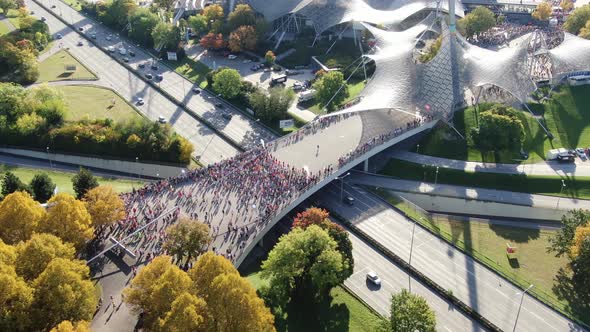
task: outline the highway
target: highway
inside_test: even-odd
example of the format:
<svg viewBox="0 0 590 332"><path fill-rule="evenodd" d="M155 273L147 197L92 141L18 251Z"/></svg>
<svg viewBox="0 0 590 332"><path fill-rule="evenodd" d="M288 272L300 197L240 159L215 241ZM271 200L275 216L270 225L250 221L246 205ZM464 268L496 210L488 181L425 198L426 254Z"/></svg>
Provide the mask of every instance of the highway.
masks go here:
<svg viewBox="0 0 590 332"><path fill-rule="evenodd" d="M44 17L54 37L59 34L64 37L57 41L50 52L58 51L60 44L67 49L87 67L96 73L100 80L97 85L108 86L130 101L135 101L139 96L145 100L145 105L135 107L151 120L156 120L160 115L166 117L176 131L194 144L195 148L194 155L204 164L214 163L237 154L237 149L217 135L212 130L177 106L126 68L115 61L65 25L55 17L30 0L25 2L36 17ZM221 118L221 111L215 111L214 98L205 93L201 96L191 92L192 84L171 70L163 71L161 64L159 72L151 71L154 76L159 73L164 76L161 87L188 106L192 110L207 119L226 135L247 148L260 143L260 139L272 137L259 125L240 114L235 114L230 121ZM44 4L48 7L55 5L54 12L79 26L84 26L86 30L98 33L99 42L108 42L105 37L110 33L61 2L45 0ZM132 61L145 61L151 58L137 47L133 49L136 54ZM117 35L113 35L112 42L119 44ZM226 105L225 112L235 112ZM83 46L77 46L79 41L83 41ZM182 93L184 87L186 94Z"/></svg>
<svg viewBox="0 0 590 332"><path fill-rule="evenodd" d="M411 264L443 288L452 291L454 295L503 330L508 331L583 331L585 330L560 314L547 307L526 293L524 297L519 318L515 327L522 290L518 288L439 238L417 225L415 231ZM345 185L345 195L352 195L356 200L354 206L345 206L340 201L340 182L334 182L317 195L323 205L347 219L374 239L407 262L409 257L413 223L376 197L362 189Z"/></svg>
<svg viewBox="0 0 590 332"><path fill-rule="evenodd" d="M378 312L384 316L389 316L391 295L398 293L403 289L407 289L410 281L412 285L411 292L425 298L435 313L437 321L437 329L442 332L457 331L486 331L480 324L464 314L436 293L413 278L409 278L407 273L394 263L382 255L374 248L353 234L349 232L349 236L353 246L353 256L355 263L353 274L344 283L348 288ZM375 271L382 280L382 286L378 288L366 280L366 273L371 270Z"/></svg>

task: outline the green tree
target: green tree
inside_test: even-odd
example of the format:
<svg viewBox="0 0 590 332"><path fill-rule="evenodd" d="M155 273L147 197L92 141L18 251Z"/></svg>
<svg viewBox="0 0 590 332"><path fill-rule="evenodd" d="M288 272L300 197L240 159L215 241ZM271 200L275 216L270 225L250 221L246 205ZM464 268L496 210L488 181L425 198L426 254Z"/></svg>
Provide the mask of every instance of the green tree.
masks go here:
<svg viewBox="0 0 590 332"><path fill-rule="evenodd" d="M208 6L203 9L202 15L206 17L207 21L207 22L211 23L210 28L212 28L211 24L217 22L215 21L220 21L223 19L224 15L223 9L220 5L216 4L213 4Z"/></svg>
<svg viewBox="0 0 590 332"><path fill-rule="evenodd" d="M30 239L25 242L21 242L16 245L17 260L19 263L16 267L17 274L26 280L31 281L37 278L45 269L51 261L57 258L61 258L71 260L75 258L75 248L69 243L65 243L59 238L53 235L44 233L34 234Z"/></svg>
<svg viewBox="0 0 590 332"><path fill-rule="evenodd" d="M436 332L436 318L434 313L430 308L426 300L420 296L412 294L405 289L404 289L399 293L392 296L391 301L390 318L388 330L394 332L411 332L415 331L426 332Z"/></svg>
<svg viewBox="0 0 590 332"><path fill-rule="evenodd" d="M552 7L551 3L547 2L543 2L539 4L538 4L536 8L532 14L532 17L540 21L545 21L549 19L551 17L552 13Z"/></svg>
<svg viewBox="0 0 590 332"><path fill-rule="evenodd" d="M586 307L586 313L590 306L590 236L586 236L584 240L579 243L577 250L577 255L571 258L569 265L572 272L571 280L573 285L573 289L576 293L577 298L580 300L581 304Z"/></svg>
<svg viewBox="0 0 590 332"><path fill-rule="evenodd" d="M34 176L29 185L35 199L36 200L41 203L45 203L53 194L56 186L51 179L46 173L39 173Z"/></svg>
<svg viewBox="0 0 590 332"><path fill-rule="evenodd" d="M479 128L472 128L470 132L470 137L477 148L483 151L500 151L504 150L519 151L525 138L525 134L524 127L520 119L516 110L502 105L494 105L493 107L479 114Z"/></svg>
<svg viewBox="0 0 590 332"><path fill-rule="evenodd" d="M175 255L179 260L185 257L189 260L193 257L196 257L203 252L206 246L212 241L209 232L209 226L201 222L185 218L181 218L181 220L175 224L171 226L166 230L167 238L163 245L163 248L172 255Z"/></svg>
<svg viewBox="0 0 590 332"><path fill-rule="evenodd" d="M18 191L8 195L0 203L0 239L8 244L15 244L21 241L27 241L33 233L38 231L39 225L41 221L46 215L44 208L40 206L38 202L35 202L27 192L22 192Z"/></svg>
<svg viewBox="0 0 590 332"><path fill-rule="evenodd" d="M584 28L588 21L590 21L590 4L586 4L586 5L579 7L572 11L570 15L567 18L563 26L565 30L573 34L578 34L582 28Z"/></svg>
<svg viewBox="0 0 590 332"><path fill-rule="evenodd" d="M11 9L17 9L18 7L16 1L12 0L0 0L0 8L4 14L9 13L7 12Z"/></svg>
<svg viewBox="0 0 590 332"><path fill-rule="evenodd" d="M321 298L328 293L331 288L344 281L341 277L347 267L341 254L337 249L337 243L330 237L328 233L315 224L306 229L296 228L281 237L276 245L270 252L267 259L262 264L261 278L269 280L269 287L263 291L271 297L279 298L283 301L290 298L295 301L309 298L316 299ZM277 305L283 306L287 303L277 303Z"/></svg>
<svg viewBox="0 0 590 332"><path fill-rule="evenodd" d="M338 71L331 71L324 74L313 84L313 88L317 91L315 98L319 101L321 105L325 106L329 112L333 111L338 105L343 102L348 95L348 88L345 84L343 74Z"/></svg>
<svg viewBox="0 0 590 332"><path fill-rule="evenodd" d="M546 251L555 253L556 257L560 257L570 252L570 248L572 247L576 230L578 227L586 225L590 220L590 211L581 209L574 209L563 215L561 220L562 226L553 236L549 238L549 246Z"/></svg>
<svg viewBox="0 0 590 332"><path fill-rule="evenodd" d="M269 90L268 94L258 89L248 96L249 104L259 118L264 121L267 122L284 119L291 104L295 97L295 93L291 89L287 89L280 87L274 87Z"/></svg>
<svg viewBox="0 0 590 332"><path fill-rule="evenodd" d="M457 27L460 32L466 36L471 36L486 31L495 26L496 22L494 14L491 10L487 8L482 6L478 6L471 12L457 22Z"/></svg>
<svg viewBox="0 0 590 332"><path fill-rule="evenodd" d="M79 171L72 179L73 188L77 199L81 199L87 192L87 191L96 187L99 185L97 180L92 174L89 170L81 167Z"/></svg>
<svg viewBox="0 0 590 332"><path fill-rule="evenodd" d="M93 284L89 279L89 269L83 261L77 261L60 258L56 258L49 263L46 268L32 284L34 289L34 300L32 305L34 321L38 329L47 329L55 326L64 320L79 321L87 321L91 320L98 301Z"/></svg>
<svg viewBox="0 0 590 332"><path fill-rule="evenodd" d="M130 15L129 20L130 27L129 32L129 37L135 41L143 45L147 46L151 46L153 42L152 34L155 28L160 21L157 15L146 8L139 8L134 13Z"/></svg>
<svg viewBox="0 0 590 332"><path fill-rule="evenodd" d="M255 13L249 5L245 4L238 4L235 8L233 12L230 13L228 17L228 24L231 30L234 30L242 26L253 26L256 24L256 20Z"/></svg>
<svg viewBox="0 0 590 332"><path fill-rule="evenodd" d="M269 66L270 65L274 64L276 60L276 56L272 50L268 50L265 55L265 64L266 62Z"/></svg>
<svg viewBox="0 0 590 332"><path fill-rule="evenodd" d="M175 4L176 0L154 0L154 2L153 3L160 8L167 10L165 11L170 11L174 6L174 2Z"/></svg>
<svg viewBox="0 0 590 332"><path fill-rule="evenodd" d="M17 191L22 191L29 192L30 190L16 175L9 171L4 174L2 181L2 197L5 197L10 194Z"/></svg>
<svg viewBox="0 0 590 332"><path fill-rule="evenodd" d="M124 27L129 21L129 16L136 10L138 6L135 0L114 0L111 2L106 4L106 9L101 16L99 14L99 18L107 25L115 27L120 28Z"/></svg>
<svg viewBox="0 0 590 332"><path fill-rule="evenodd" d="M216 93L221 94L224 98L228 99L232 99L236 97L240 93L241 81L241 77L238 71L234 69L225 68L217 72L213 77L213 89Z"/></svg>
<svg viewBox="0 0 590 332"><path fill-rule="evenodd" d="M590 20L588 21L587 21L584 27L580 29L579 37L587 39L590 39Z"/></svg>
<svg viewBox="0 0 590 332"><path fill-rule="evenodd" d="M258 41L258 37L256 32L253 26L240 26L230 34L228 45L232 52L240 52L245 50L250 51L255 49Z"/></svg>
<svg viewBox="0 0 590 332"><path fill-rule="evenodd" d="M193 15L188 18L188 24L191 28L195 34L199 35L204 33L207 32L208 24L207 19L204 15L196 14L198 15Z"/></svg>
<svg viewBox="0 0 590 332"><path fill-rule="evenodd" d="M176 51L180 40L180 32L179 28L169 23L160 22L155 27L152 33L153 42L155 47L161 47L164 51L168 50L172 51Z"/></svg>

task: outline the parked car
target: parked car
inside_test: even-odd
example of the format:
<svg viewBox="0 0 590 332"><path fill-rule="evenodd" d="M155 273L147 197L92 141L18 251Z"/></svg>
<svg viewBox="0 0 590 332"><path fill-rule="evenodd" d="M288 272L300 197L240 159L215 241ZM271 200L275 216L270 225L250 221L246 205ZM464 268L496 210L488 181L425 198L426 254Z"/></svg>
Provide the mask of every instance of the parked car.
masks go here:
<svg viewBox="0 0 590 332"><path fill-rule="evenodd" d="M242 61L242 63L247 64L251 63L253 61L249 59L246 59Z"/></svg>
<svg viewBox="0 0 590 332"><path fill-rule="evenodd" d="M57 39L62 39L63 38L62 34L58 33L56 36Z"/></svg>
<svg viewBox="0 0 590 332"><path fill-rule="evenodd" d="M138 63L138 68L142 69L145 68L145 64L144 63L140 63L139 65Z"/></svg>
<svg viewBox="0 0 590 332"><path fill-rule="evenodd" d="M576 148L576 150L575 151L577 156L582 160L587 160L588 157L587 156L582 148Z"/></svg>
<svg viewBox="0 0 590 332"><path fill-rule="evenodd" d="M144 105L144 101L143 98L139 97L138 97L136 102L137 106L138 104L139 106Z"/></svg>
<svg viewBox="0 0 590 332"><path fill-rule="evenodd" d="M355 199L351 196L345 196L343 199L344 203L350 206L353 206L354 204Z"/></svg>
<svg viewBox="0 0 590 332"><path fill-rule="evenodd" d="M237 58L238 56L233 54L230 54L226 57L230 60L238 59Z"/></svg>
<svg viewBox="0 0 590 332"><path fill-rule="evenodd" d="M163 80L163 76L161 74L157 74L159 75L156 75L156 79L159 81L162 81Z"/></svg>
<svg viewBox="0 0 590 332"><path fill-rule="evenodd" d="M561 163L571 163L575 162L575 156L572 154L565 152L566 153L561 153L556 157L557 161Z"/></svg>
<svg viewBox="0 0 590 332"><path fill-rule="evenodd" d="M114 53L115 52L115 48L112 46L110 46L109 45L108 50L110 53Z"/></svg>
<svg viewBox="0 0 590 332"><path fill-rule="evenodd" d="M304 73L303 71L291 70L286 70L285 73L287 76L291 76L300 74Z"/></svg>
<svg viewBox="0 0 590 332"><path fill-rule="evenodd" d="M128 52L129 56L134 57L136 56L136 53L134 51L130 51Z"/></svg>
<svg viewBox="0 0 590 332"><path fill-rule="evenodd" d="M161 115L160 115L158 119L158 122L163 124L167 123L167 121L165 117Z"/></svg>
<svg viewBox="0 0 590 332"><path fill-rule="evenodd" d="M106 40L109 41L113 40L112 39L112 34L111 36L110 34L106 36Z"/></svg>
<svg viewBox="0 0 590 332"><path fill-rule="evenodd" d="M216 102L215 105L215 107L222 109L224 108L224 105L220 102Z"/></svg>
<svg viewBox="0 0 590 332"><path fill-rule="evenodd" d="M80 31L84 31L84 28L83 27L79 27L78 30Z"/></svg>
<svg viewBox="0 0 590 332"><path fill-rule="evenodd" d="M97 37L96 33L93 33L89 36L93 39L96 39Z"/></svg>
<svg viewBox="0 0 590 332"><path fill-rule="evenodd" d="M153 77L153 75L149 73L145 74L145 77L149 80L151 80Z"/></svg>
<svg viewBox="0 0 590 332"><path fill-rule="evenodd" d="M125 57L124 56L123 60L126 64L127 63L130 61L129 58Z"/></svg>
<svg viewBox="0 0 590 332"><path fill-rule="evenodd" d="M294 91L299 91L303 89L303 85L299 82L297 82L293 83L293 87L292 85Z"/></svg>
<svg viewBox="0 0 590 332"><path fill-rule="evenodd" d="M373 271L369 271L366 275L366 279L370 282L377 286L379 286L381 285L381 281L377 274Z"/></svg>
<svg viewBox="0 0 590 332"><path fill-rule="evenodd" d="M57 7L55 6L57 5L52 5L51 7L52 9Z"/></svg>
<svg viewBox="0 0 590 332"><path fill-rule="evenodd" d="M201 89L197 87L193 87L192 90L195 94L199 94L201 93Z"/></svg>
<svg viewBox="0 0 590 332"><path fill-rule="evenodd" d="M157 70L160 68L156 65L158 64L153 64L149 67L153 70Z"/></svg>
<svg viewBox="0 0 590 332"><path fill-rule="evenodd" d="M83 42L81 41L80 40L77 44L77 46L83 46Z"/></svg>
<svg viewBox="0 0 590 332"><path fill-rule="evenodd" d="M252 71L258 71L260 69L260 65L259 64L255 64L251 66L250 69Z"/></svg>
<svg viewBox="0 0 590 332"><path fill-rule="evenodd" d="M224 113L223 112L222 117L227 120L231 120L232 118L232 114L230 113Z"/></svg>
<svg viewBox="0 0 590 332"><path fill-rule="evenodd" d="M44 22L46 21L46 18L45 17L41 17L41 21Z"/></svg>

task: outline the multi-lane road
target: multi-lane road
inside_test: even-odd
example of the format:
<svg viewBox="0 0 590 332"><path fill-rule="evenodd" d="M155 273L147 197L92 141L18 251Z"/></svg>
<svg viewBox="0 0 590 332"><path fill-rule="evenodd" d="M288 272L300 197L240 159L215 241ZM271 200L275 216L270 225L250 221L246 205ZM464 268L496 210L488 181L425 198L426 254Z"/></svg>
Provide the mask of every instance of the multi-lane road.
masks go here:
<svg viewBox="0 0 590 332"><path fill-rule="evenodd" d="M96 42L103 48L124 46L127 50L131 50L136 54L135 58L127 55L131 67L136 69L137 75L145 75L146 70L155 77L158 73L164 77L159 86L174 98L186 105L187 108L204 118L227 137L246 149L261 143L261 139L267 141L275 136L258 123L250 119L224 102L224 109L216 108L214 104L220 100L205 91L199 94L192 92L192 83L160 63L157 70L151 70L152 57L140 48L124 41L113 31L85 17L59 0L42 0L42 4L53 12L48 12L31 0L27 0L26 4L36 17L44 17L53 36L62 35L55 47L69 48L70 52L86 66L97 74L101 85L109 87L116 91L129 101L134 102L140 97L146 101L143 106L136 105L138 110L152 120L156 120L160 116L164 116L178 133L191 141L195 147L194 155L205 164L213 163L232 156L238 153L237 149L200 121L187 113L132 72L89 42L85 37L96 34ZM68 22L83 30L84 37L68 27L54 16L60 16ZM230 113L234 116L229 120L223 117L223 113ZM147 63L146 69L138 69L139 63ZM81 40L83 46L77 46Z"/></svg>
<svg viewBox="0 0 590 332"><path fill-rule="evenodd" d="M507 331L585 331L581 327L527 294L524 297L520 314L517 322L517 314L521 297L523 291L436 236L418 226L415 230L411 265L444 289L451 290L456 297L475 310L501 329ZM378 198L360 188L345 185L345 194L355 197L355 206L345 206L339 201L340 193L339 183L333 183L325 188L318 196L323 205L350 221L357 227L407 262L409 258L412 235L412 222L404 217ZM388 299L388 294L374 293L374 297L382 297L381 301ZM377 262L370 267L376 270L381 267ZM389 281L387 276L383 281Z"/></svg>

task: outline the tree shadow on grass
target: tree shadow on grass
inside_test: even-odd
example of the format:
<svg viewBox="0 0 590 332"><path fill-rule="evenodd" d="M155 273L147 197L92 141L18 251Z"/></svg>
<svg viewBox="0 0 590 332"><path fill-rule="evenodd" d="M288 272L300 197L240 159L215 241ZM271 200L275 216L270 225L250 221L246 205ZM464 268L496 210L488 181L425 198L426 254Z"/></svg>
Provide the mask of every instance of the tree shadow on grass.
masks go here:
<svg viewBox="0 0 590 332"><path fill-rule="evenodd" d="M540 229L510 227L499 225L494 224L490 224L489 226L491 230L495 232L495 234L510 242L521 243L526 243L531 240L538 239L540 235Z"/></svg>
<svg viewBox="0 0 590 332"><path fill-rule="evenodd" d="M312 299L306 300L300 300L296 302L289 303L284 317L275 316L275 325L278 331L300 332L315 331L332 331L345 332L349 330L349 325L350 313L348 308L343 304L332 304L333 297L329 294L319 303L314 303Z"/></svg>
<svg viewBox="0 0 590 332"><path fill-rule="evenodd" d="M585 291L581 291L583 287L578 286L573 279L570 272L563 268L560 268L555 277L554 282L553 291L559 299L567 301L567 309L572 312L581 320L587 324L590 324L590 298L582 295Z"/></svg>

